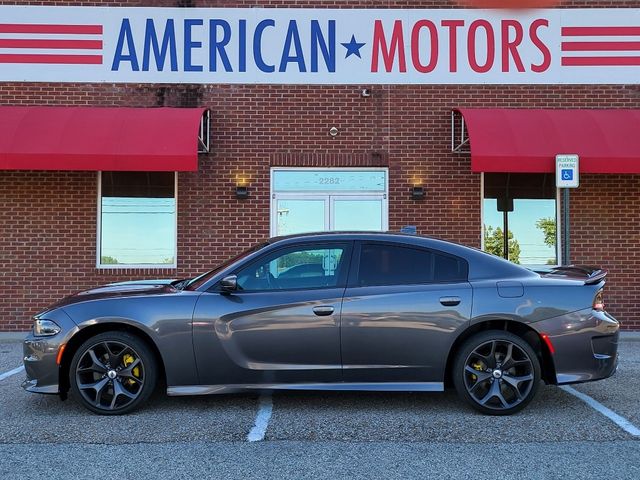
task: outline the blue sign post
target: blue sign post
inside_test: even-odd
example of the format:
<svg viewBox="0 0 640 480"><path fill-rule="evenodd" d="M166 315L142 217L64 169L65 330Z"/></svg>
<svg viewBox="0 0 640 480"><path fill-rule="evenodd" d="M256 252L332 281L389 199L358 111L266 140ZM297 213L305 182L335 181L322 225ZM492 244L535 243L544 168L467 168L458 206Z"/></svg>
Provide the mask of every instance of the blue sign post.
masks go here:
<svg viewBox="0 0 640 480"><path fill-rule="evenodd" d="M560 154L556 156L556 184L557 188L562 188L563 194L562 198L563 208L563 229L564 243L562 263L565 265L570 265L570 236L569 193L569 189L579 187L579 156L574 154Z"/></svg>

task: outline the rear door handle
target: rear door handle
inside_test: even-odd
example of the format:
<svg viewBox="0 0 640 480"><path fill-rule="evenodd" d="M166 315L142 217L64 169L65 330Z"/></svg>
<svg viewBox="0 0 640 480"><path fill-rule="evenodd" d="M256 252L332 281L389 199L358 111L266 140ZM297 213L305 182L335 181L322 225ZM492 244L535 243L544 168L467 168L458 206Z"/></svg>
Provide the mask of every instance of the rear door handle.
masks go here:
<svg viewBox="0 0 640 480"><path fill-rule="evenodd" d="M318 316L326 316L330 315L334 313L334 307L332 306L317 306L313 308L313 312Z"/></svg>
<svg viewBox="0 0 640 480"><path fill-rule="evenodd" d="M459 305L461 301L460 297L454 296L448 296L446 297L440 297L440 303L444 306L455 306Z"/></svg>

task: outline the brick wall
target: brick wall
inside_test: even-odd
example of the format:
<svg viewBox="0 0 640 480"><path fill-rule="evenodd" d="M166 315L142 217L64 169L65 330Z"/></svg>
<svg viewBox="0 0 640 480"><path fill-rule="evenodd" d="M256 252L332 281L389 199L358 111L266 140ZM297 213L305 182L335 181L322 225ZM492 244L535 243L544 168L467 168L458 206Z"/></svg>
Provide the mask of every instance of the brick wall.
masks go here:
<svg viewBox="0 0 640 480"><path fill-rule="evenodd" d="M570 196L570 222L571 262L591 265L601 265L610 270L605 296L605 302L609 311L622 321L625 328L640 330L640 261L638 254L640 250L640 175L581 175L579 188Z"/></svg>
<svg viewBox="0 0 640 480"><path fill-rule="evenodd" d="M103 283L128 279L163 276L182 277L194 275L269 235L269 174L271 166L389 166L389 228L394 231L407 224L417 225L419 232L474 246L480 246L480 175L471 173L469 155L450 153L450 112L453 107L556 108L640 108L640 86L379 86L143 85L0 83L0 105L35 105L208 106L212 112L212 153L200 157L200 170L178 175L178 268L158 270L99 270L95 268L97 176L95 172L0 172L0 269L3 287L0 296L0 330L26 330L32 314L66 294ZM611 271L606 298L609 310L623 321L626 328L640 329L639 285L640 263L636 255L640 225L640 176L584 175L571 203L572 255L573 262L603 265ZM394 7L451 7L451 3L387 1L240 1L20 2L26 4L209 6ZM234 190L238 175L249 177L250 199L237 201ZM587 2L568 2L565 6L617 6L640 7L640 2ZM416 202L410 199L409 188L417 177L426 188L426 200ZM341 131L335 138L327 134L332 125ZM365 86L373 92L367 99L359 95Z"/></svg>

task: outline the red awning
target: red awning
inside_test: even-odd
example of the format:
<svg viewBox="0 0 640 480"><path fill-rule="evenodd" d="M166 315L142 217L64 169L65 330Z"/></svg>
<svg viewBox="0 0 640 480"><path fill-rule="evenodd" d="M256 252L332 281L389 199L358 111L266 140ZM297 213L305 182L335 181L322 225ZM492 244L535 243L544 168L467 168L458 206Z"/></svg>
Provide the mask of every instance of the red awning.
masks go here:
<svg viewBox="0 0 640 480"><path fill-rule="evenodd" d="M0 170L72 170L135 171L195 171L198 167L199 139L208 149L208 111L203 108L126 108L52 107L23 107L1 106L0 111Z"/></svg>
<svg viewBox="0 0 640 480"><path fill-rule="evenodd" d="M578 154L580 158L580 173L640 173L640 110L565 110L533 109L461 109L456 110L464 119L464 126L468 131L471 154L472 172L535 172L550 173L555 171L555 154Z"/></svg>

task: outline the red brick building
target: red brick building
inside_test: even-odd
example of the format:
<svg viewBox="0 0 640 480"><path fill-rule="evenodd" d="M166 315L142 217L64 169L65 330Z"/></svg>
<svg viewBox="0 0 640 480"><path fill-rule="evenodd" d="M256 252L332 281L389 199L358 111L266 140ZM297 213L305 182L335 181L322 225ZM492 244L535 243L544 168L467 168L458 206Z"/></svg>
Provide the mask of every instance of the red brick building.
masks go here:
<svg viewBox="0 0 640 480"><path fill-rule="evenodd" d="M182 278L201 273L243 249L275 233L285 233L324 224L324 229L357 226L395 230L415 225L417 232L480 248L500 235L483 239L483 224L493 227L486 235L505 230L499 199L515 200L515 208L508 214L518 246L510 253L523 264L558 263L564 240L543 243L539 219L560 217L561 204L551 171L472 172L473 138L470 152L452 151L452 109L572 109L576 110L609 109L640 111L640 66L632 61L624 66L600 67L597 73L635 72L636 82L568 83L436 83L360 82L315 83L306 79L289 82L188 82L187 74L175 83L153 82L77 81L72 74L62 80L18 79L0 81L1 106L114 107L151 107L207 108L211 119L209 152L198 155L197 170L177 172L175 184L164 176L76 170L46 169L37 170L3 169L0 155L0 330L25 330L30 327L31 315L62 296L100 284L129 279L167 277ZM607 309L629 329L640 329L640 261L637 254L640 239L640 175L627 167L624 173L580 173L580 186L570 192L570 262L600 265L610 270L606 295ZM184 7L344 9L447 9L450 13L461 7L454 2L360 1L118 1L22 1L19 5L130 7ZM640 1L569 1L562 8L628 9L629 26L640 24ZM118 226L118 215L137 213L175 219L160 224L155 220ZM147 225L149 238L176 222L168 236L176 240L157 244L135 229ZM109 198L165 199L163 205L145 201L126 205L110 202ZM342 62L349 51L342 36L336 40L335 55ZM0 67L10 78L14 65L7 60ZM129 231L131 245L123 245L116 237ZM624 41L640 40L640 34L629 29ZM394 59L390 51L392 30L387 28L387 57ZM415 186L423 187L424 198L412 198ZM238 187L247 187L248 199L238 198ZM529 200L544 200L543 214ZM135 258L135 249L158 254ZM43 23L37 18L25 17L24 23ZM370 187L380 177L384 186ZM640 149L635 160L640 173ZM320 184L308 187L310 177Z"/></svg>

